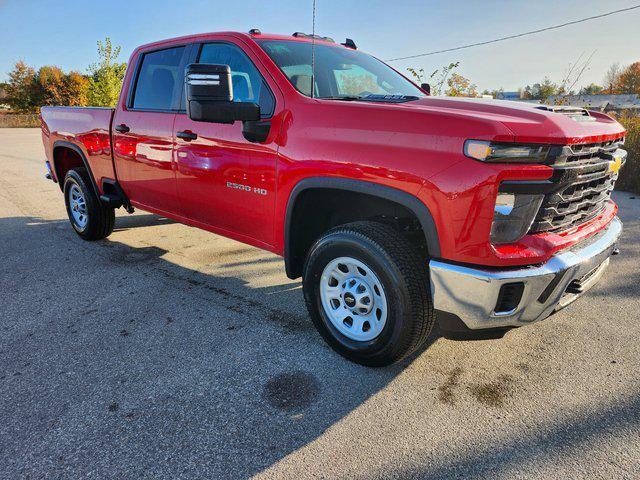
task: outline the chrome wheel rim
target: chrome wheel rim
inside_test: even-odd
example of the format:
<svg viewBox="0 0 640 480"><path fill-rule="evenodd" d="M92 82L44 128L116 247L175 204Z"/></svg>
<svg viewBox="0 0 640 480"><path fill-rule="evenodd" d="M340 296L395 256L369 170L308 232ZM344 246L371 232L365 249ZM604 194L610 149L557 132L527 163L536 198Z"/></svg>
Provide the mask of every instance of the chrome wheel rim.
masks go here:
<svg viewBox="0 0 640 480"><path fill-rule="evenodd" d="M387 301L382 284L372 269L360 261L349 257L339 257L328 263L322 273L320 283L320 295L323 308L325 313L332 324L339 332L351 340L360 341L369 341L375 339L383 330L387 317Z"/></svg>
<svg viewBox="0 0 640 480"><path fill-rule="evenodd" d="M74 224L81 230L85 228L88 222L88 215L86 203L84 196L80 188L74 183L70 188L68 194L69 206L72 216Z"/></svg>

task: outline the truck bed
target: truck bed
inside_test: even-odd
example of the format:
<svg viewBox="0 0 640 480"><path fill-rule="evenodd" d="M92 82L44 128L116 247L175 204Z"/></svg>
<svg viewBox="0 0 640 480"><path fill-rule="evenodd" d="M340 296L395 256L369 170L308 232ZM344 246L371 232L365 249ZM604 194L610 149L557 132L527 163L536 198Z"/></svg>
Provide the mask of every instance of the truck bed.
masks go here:
<svg viewBox="0 0 640 480"><path fill-rule="evenodd" d="M58 168L61 162L66 161L67 156L54 153L60 149L65 148L70 149L82 154L86 160L87 166L91 171L100 189L103 178L115 178L114 167L112 159L111 138L111 125L115 109L110 108L92 107L41 107L42 133L46 156L51 166L52 176L61 185L65 178L58 178Z"/></svg>

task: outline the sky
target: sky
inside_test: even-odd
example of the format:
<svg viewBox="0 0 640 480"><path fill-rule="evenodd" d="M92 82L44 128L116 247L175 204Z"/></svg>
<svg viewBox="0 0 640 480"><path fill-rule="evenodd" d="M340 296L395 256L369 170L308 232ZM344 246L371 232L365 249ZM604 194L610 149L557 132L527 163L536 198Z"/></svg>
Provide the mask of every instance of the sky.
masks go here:
<svg viewBox="0 0 640 480"><path fill-rule="evenodd" d="M122 46L122 60L127 60L133 49L140 44L186 34L231 30L246 31L255 26L265 32L288 34L298 31L310 32L312 23L312 0L208 0L110 0L102 2L90 0L59 0L55 2L31 0L0 0L0 81L4 81L15 62L20 59L36 67L54 64L66 70L74 69L84 73L90 64L96 61L96 41L109 35L114 44ZM640 0L570 0L504 1L324 0L316 0L316 33L332 37L341 43L347 37L352 38L360 49L384 59L417 54L491 39L553 25L639 4ZM408 67L430 71L452 62L460 61L459 72L473 81L481 90L503 88L508 91L540 81L546 76L560 83L571 63L595 53L579 84L600 83L611 63L629 64L640 59L640 8L633 11L504 42L404 61L390 63L403 72Z"/></svg>

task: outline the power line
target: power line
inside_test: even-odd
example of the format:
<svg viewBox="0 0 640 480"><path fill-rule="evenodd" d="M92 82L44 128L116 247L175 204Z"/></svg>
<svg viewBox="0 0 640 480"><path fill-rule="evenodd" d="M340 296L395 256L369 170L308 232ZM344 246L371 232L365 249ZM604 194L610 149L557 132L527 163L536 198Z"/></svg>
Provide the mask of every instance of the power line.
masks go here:
<svg viewBox="0 0 640 480"><path fill-rule="evenodd" d="M628 11L640 8L640 5L635 5L627 8L616 10L593 16L552 26L530 31L518 34L506 36L491 40L446 49L408 56L389 59L385 61L393 61L410 59L459 50L484 45L521 37L546 31L551 30L558 29L563 27L580 23Z"/></svg>

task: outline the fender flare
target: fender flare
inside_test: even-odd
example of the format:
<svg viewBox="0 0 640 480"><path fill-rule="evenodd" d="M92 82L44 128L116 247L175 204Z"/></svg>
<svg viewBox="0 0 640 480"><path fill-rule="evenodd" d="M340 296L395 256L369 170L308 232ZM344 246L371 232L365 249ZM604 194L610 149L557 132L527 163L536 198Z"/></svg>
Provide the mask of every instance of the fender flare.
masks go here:
<svg viewBox="0 0 640 480"><path fill-rule="evenodd" d="M58 168L55 161L55 149L61 147L70 149L76 152L80 157L89 174L92 186L97 198L100 198L100 192L86 156L80 147L69 141L58 140L53 143L52 155L53 165L59 185L61 190L64 190L64 178L61 179L59 175Z"/></svg>
<svg viewBox="0 0 640 480"><path fill-rule="evenodd" d="M440 245L436 225L429 208L415 196L407 192L391 187L371 182L337 177L309 177L298 182L291 191L286 207L284 239L284 252L285 268L288 276L294 275L291 254L291 224L296 201L301 193L310 189L337 189L366 194L394 202L406 208L414 214L419 221L426 239L429 257L440 258Z"/></svg>

